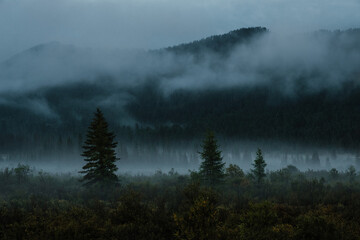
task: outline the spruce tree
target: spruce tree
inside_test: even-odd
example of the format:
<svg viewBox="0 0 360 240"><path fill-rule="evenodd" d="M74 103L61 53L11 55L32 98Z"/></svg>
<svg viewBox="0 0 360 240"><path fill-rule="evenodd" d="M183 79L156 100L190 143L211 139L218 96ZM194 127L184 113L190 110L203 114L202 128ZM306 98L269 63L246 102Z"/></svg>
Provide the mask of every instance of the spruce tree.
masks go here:
<svg viewBox="0 0 360 240"><path fill-rule="evenodd" d="M83 147L84 150L82 154L86 163L82 168L83 170L78 173L85 174L81 180L84 181L84 185L91 185L97 183L114 183L118 181L118 179L115 173L117 169L115 163L118 159L116 156L115 149L117 144L114 140L115 136L112 132L109 132L107 123L100 109L98 108L94 115L95 115L88 129L84 146Z"/></svg>
<svg viewBox="0 0 360 240"><path fill-rule="evenodd" d="M257 155L255 161L254 159L254 163L251 165L254 167L251 171L256 180L258 184L262 182L263 178L266 176L265 172L265 168L267 165L262 155L262 153L261 149L258 149L256 155Z"/></svg>
<svg viewBox="0 0 360 240"><path fill-rule="evenodd" d="M213 132L208 132L208 133L203 142L202 147L202 152L200 152L201 157L203 160L200 167L200 174L205 183L212 185L216 184L221 182L224 176L224 167L225 163L222 161L221 152L218 148L219 148Z"/></svg>

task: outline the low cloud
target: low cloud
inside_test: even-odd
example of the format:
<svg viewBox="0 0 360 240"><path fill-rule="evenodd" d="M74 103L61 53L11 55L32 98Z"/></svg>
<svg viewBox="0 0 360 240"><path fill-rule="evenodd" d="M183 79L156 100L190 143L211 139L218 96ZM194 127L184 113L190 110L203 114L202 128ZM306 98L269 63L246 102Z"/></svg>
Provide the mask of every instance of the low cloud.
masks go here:
<svg viewBox="0 0 360 240"><path fill-rule="evenodd" d="M360 80L360 72L358 67L360 63L360 29L343 32L318 32L310 34L281 34L274 32L264 34L253 39L248 43L239 44L231 49L229 54L220 54L208 49L203 51L200 56L189 52L175 53L171 51L133 51L94 49L54 43L37 46L15 56L0 66L0 105L21 107L49 118L58 118L60 110L65 115L68 111L64 108L74 108L73 112L98 106L103 106L123 111L123 107L140 94L135 92L151 83L158 87L157 91L165 97L177 90L182 89L193 91L199 90L228 88L246 86L266 85L280 90L285 94L293 96L300 84L303 92L312 92L327 89L338 89L345 82L351 80L357 84ZM132 120L127 115L128 123Z"/></svg>
<svg viewBox="0 0 360 240"><path fill-rule="evenodd" d="M39 88L59 86L81 82L93 83L100 79L104 81L111 81L117 88L129 88L138 86L149 80L156 80L163 88L165 92L170 92L179 88L192 89L199 89L211 87L230 87L236 85L260 84L275 80L282 82L289 91L295 80L306 79L310 88L318 88L335 87L359 73L358 67L360 62L360 47L358 43L360 30L349 32L319 32L311 34L302 34L284 35L276 33L268 33L261 37L254 39L249 44L242 44L232 49L228 57L224 57L212 51L204 51L200 60L190 53L175 54L171 52L161 52L106 50L93 49L55 43L40 45L14 57L1 65L0 78L2 87L0 92L20 92L33 91Z"/></svg>

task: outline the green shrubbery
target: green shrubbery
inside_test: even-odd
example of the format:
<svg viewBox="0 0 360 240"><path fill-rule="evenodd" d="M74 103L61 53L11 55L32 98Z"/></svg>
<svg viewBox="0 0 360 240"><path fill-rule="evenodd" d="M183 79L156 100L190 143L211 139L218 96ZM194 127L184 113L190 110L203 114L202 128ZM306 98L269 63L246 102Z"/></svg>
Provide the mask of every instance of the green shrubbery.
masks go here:
<svg viewBox="0 0 360 240"><path fill-rule="evenodd" d="M3 169L0 173L0 239L165 239L319 239L359 239L360 233L360 175L338 172L334 178L334 171L313 171L301 172L292 166L280 170L267 173L261 184L235 165L231 165L226 169L223 183L212 187L203 184L193 175L181 175L172 170L168 173L158 172L151 176L139 175L135 176L125 175L119 176L122 185L105 188L95 185L89 188L83 188L78 177L69 175L54 175L32 170L27 166L20 165L14 169Z"/></svg>

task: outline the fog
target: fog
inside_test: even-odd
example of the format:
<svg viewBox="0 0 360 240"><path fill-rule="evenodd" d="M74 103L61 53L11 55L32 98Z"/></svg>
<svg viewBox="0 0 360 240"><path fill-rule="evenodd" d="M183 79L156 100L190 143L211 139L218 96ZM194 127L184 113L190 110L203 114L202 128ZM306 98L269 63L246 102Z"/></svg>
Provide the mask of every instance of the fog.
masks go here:
<svg viewBox="0 0 360 240"><path fill-rule="evenodd" d="M249 44L243 44L233 49L228 57L223 58L210 51L205 53L200 62L191 54L176 55L170 52L166 52L162 54L154 54L144 51L102 51L98 49L83 48L54 42L36 46L9 59L1 65L1 92L34 90L43 87L61 85L78 81L92 81L98 77L104 75L116 78L116 84L123 86L136 86L151 77L159 77L165 88L205 88L209 86L220 87L225 87L238 84L256 84L263 81L267 81L274 76L267 73L275 73L278 78L285 78L286 82L290 82L300 76L307 76L315 73L318 78L324 77L324 79L311 79L314 87L320 87L324 82L333 85L347 79L352 74L356 73L360 58L358 39L359 34L352 36L345 34L335 37L324 31L317 34L307 34L287 35L271 33L253 41Z"/></svg>
<svg viewBox="0 0 360 240"><path fill-rule="evenodd" d="M360 163L359 156L353 152L345 151L341 149L314 148L277 142L266 142L234 141L221 146L220 145L221 155L227 167L231 164L235 164L242 168L245 172L250 172L253 162L256 157L256 151L259 146L262 149L267 171L274 171L292 165L302 171L315 170L313 171L328 170L335 168L339 171L345 172L351 166L358 168ZM198 171L201 161L200 155L201 145L197 144L190 146L186 146L182 146L174 145L166 148L158 144L154 149L149 148L149 145L136 146L128 145L125 153L118 148L117 155L120 159L117 163L119 174L129 174L134 175L141 174L150 175L159 172L166 173L173 170L181 174L189 174L189 171ZM19 163L29 165L34 173L41 171L53 174L65 174L78 175L83 165L83 160L80 155L81 151L75 151L71 153L53 154L37 159L28 159L21 157L0 155L0 169L9 168L16 168Z"/></svg>
<svg viewBox="0 0 360 240"><path fill-rule="evenodd" d="M300 79L306 79L309 91L337 87L345 81L359 77L358 66L360 62L360 56L359 31L353 33L321 32L305 34L289 34L269 33L233 48L228 56L220 56L212 51L203 51L202 55L200 60L191 53L176 54L166 51L161 52L143 51L106 50L80 47L55 42L39 45L11 57L0 66L1 95L0 100L3 104L12 102L5 96L14 93L34 92L39 89L77 83L93 83L101 77L107 77L116 88L126 88L139 86L150 79L155 80L159 83L165 94L178 89L205 89L210 87L221 88L246 85L267 84L273 84L275 79L277 85L287 93L291 94L294 84ZM47 103L42 103L42 107L46 107ZM109 82L102 80L102 85Z"/></svg>

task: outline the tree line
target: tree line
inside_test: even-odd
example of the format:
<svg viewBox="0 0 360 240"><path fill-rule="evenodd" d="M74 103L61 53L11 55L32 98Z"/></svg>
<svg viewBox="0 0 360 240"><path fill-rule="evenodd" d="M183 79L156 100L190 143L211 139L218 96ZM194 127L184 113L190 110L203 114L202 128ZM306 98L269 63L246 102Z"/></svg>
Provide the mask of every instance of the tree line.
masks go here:
<svg viewBox="0 0 360 240"><path fill-rule="evenodd" d="M250 172L246 173L239 166L232 164L225 166L219 146L213 132L209 131L203 140L200 154L202 162L198 171L191 171L187 174L179 174L173 169L167 173L159 171L152 176L140 175L118 175L116 166L117 158L115 153L116 141L101 111L97 109L88 130L83 148L84 165L81 172L82 177L67 174L53 175L40 171L36 173L27 165L19 165L13 169L5 168L0 171L0 239L175 239L179 240L200 239L206 240L245 239L253 240L288 239L298 240L307 239L360 239L360 220L358 216L360 203L360 176L354 167L350 167L346 172L340 172L335 169L319 171L309 170L301 173L295 166L290 165L276 171L266 171L266 162L261 149L258 150Z"/></svg>
<svg viewBox="0 0 360 240"><path fill-rule="evenodd" d="M115 173L118 169L115 162L120 159L116 157L116 150L117 142L113 141L115 137L114 133L109 131L107 122L101 110L98 108L94 115L95 115L88 129L87 138L83 147L84 151L82 155L86 163L83 167L83 170L78 173L84 174L82 181L84 181L86 185L99 184L103 185L110 184L116 184L118 179ZM222 157L214 133L209 130L202 144L202 152L199 152L203 161L200 166L198 173L203 183L212 186L221 183L223 178L225 175L224 168L225 164ZM265 171L266 164L262 155L261 149L258 149L256 159L254 160L252 172L259 185L265 176L266 176Z"/></svg>

